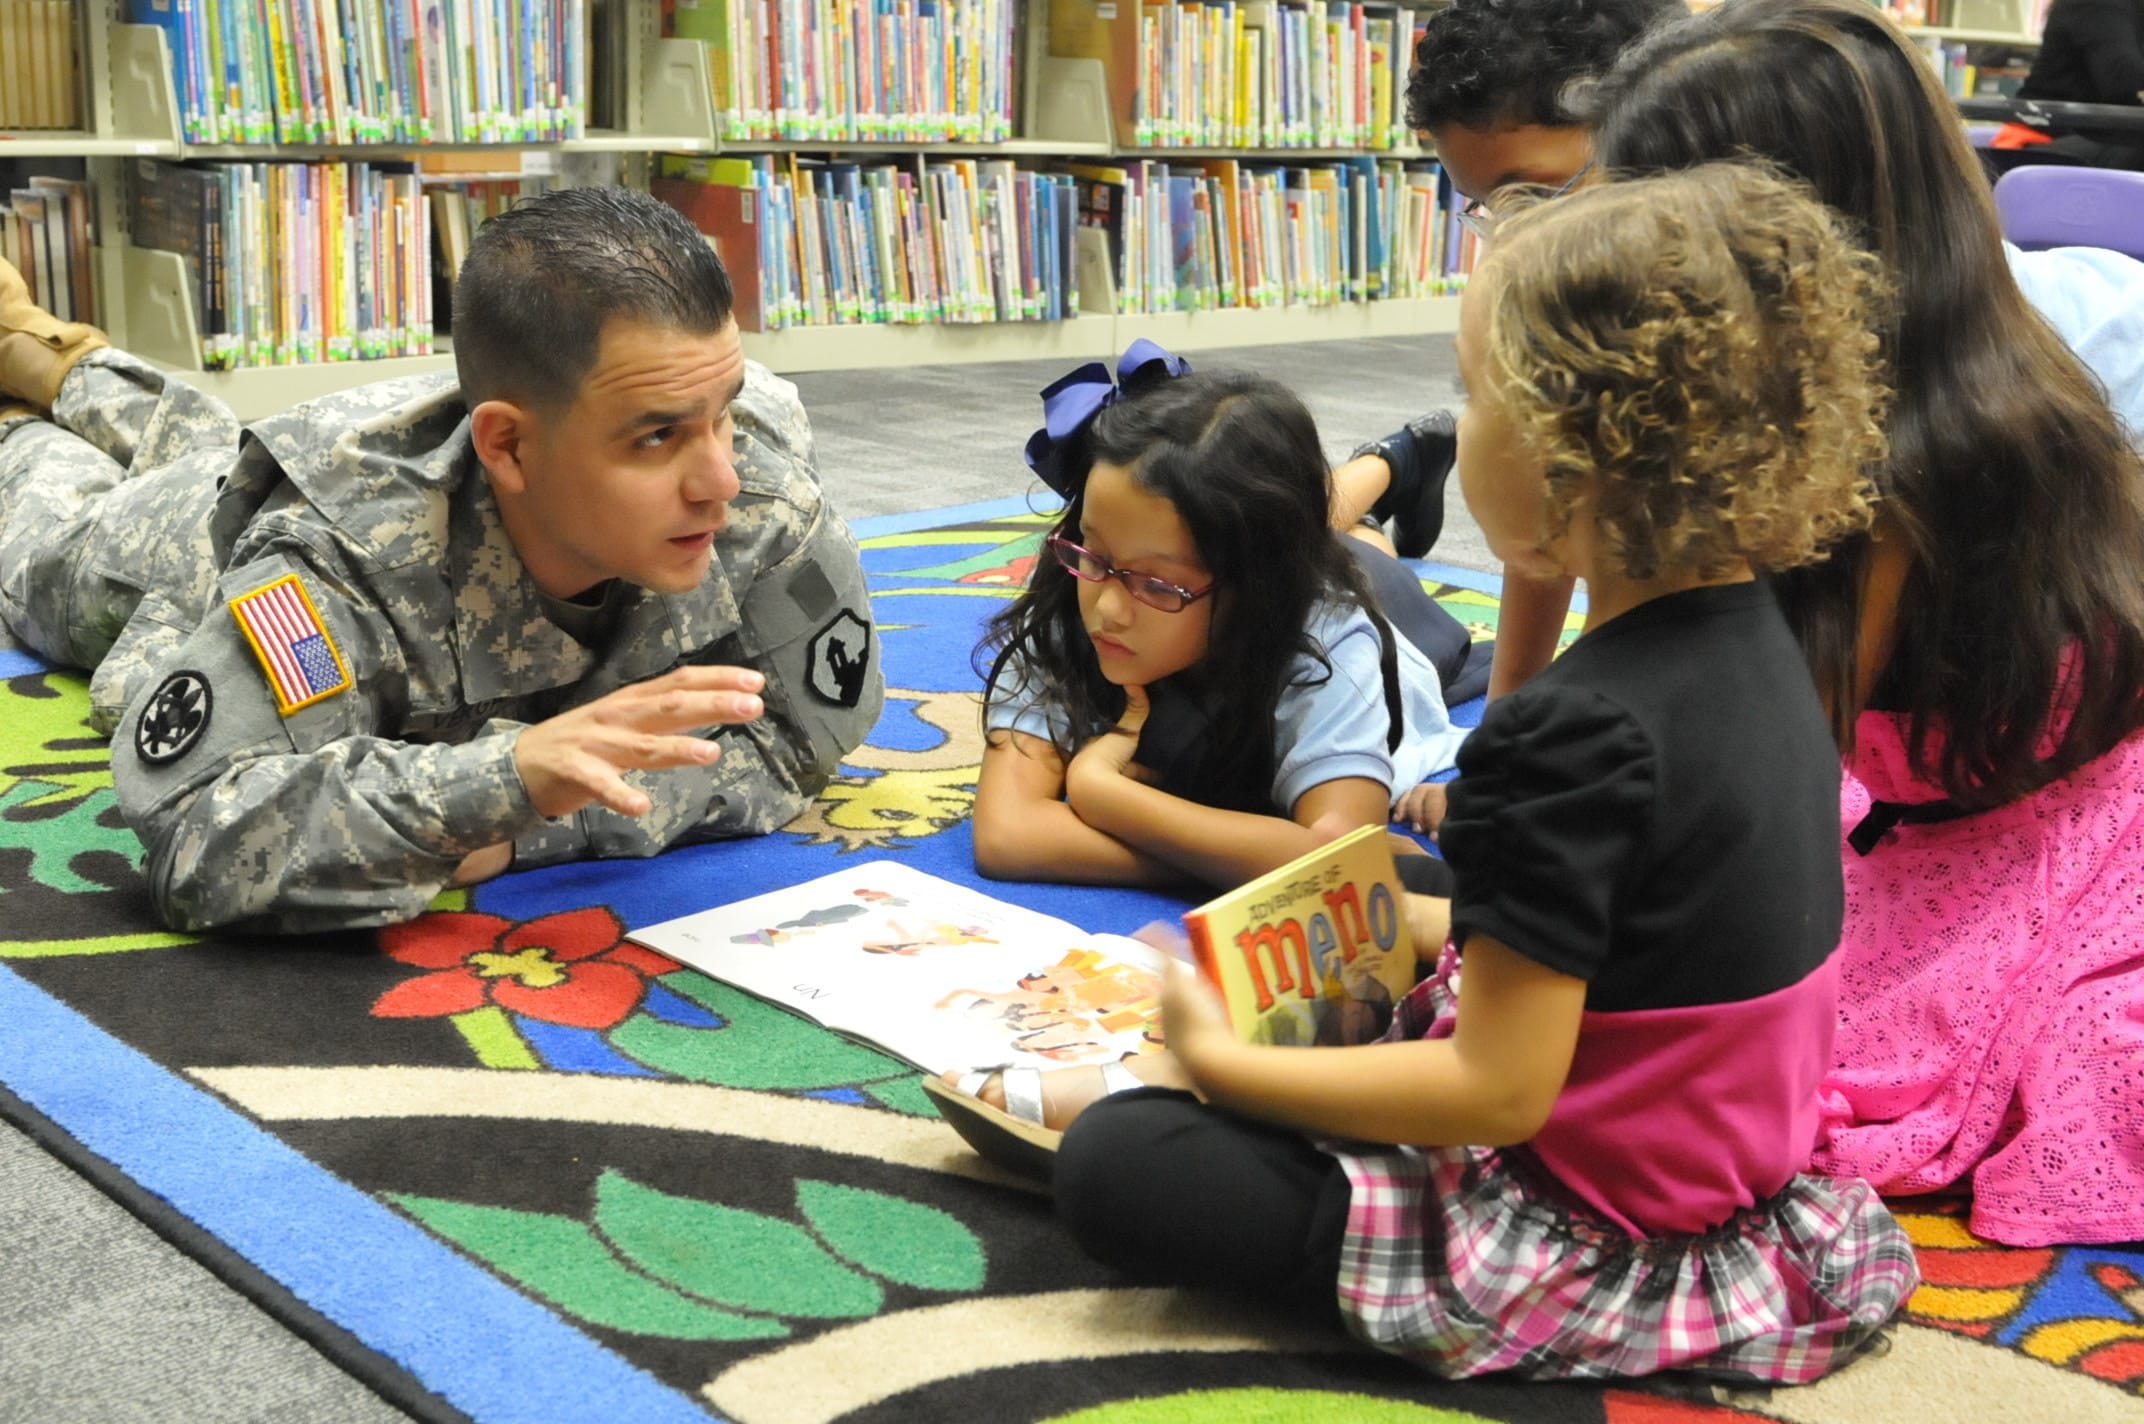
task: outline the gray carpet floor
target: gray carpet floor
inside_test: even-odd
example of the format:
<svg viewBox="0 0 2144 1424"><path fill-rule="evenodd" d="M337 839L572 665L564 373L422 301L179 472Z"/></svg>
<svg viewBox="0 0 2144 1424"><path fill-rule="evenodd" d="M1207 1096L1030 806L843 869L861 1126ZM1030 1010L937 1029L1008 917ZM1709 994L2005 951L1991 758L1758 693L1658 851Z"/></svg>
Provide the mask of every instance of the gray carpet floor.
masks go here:
<svg viewBox="0 0 2144 1424"><path fill-rule="evenodd" d="M1021 461L1025 441L1040 422L1039 390L1066 372L1059 362L1012 362L885 371L809 373L794 377L813 421L826 485L846 517L863 518L1044 491ZM1337 461L1363 442L1384 435L1415 414L1458 404L1457 365L1449 336L1275 346L1191 355L1194 367L1250 369L1286 383L1302 397L1317 422L1330 458ZM1490 572L1497 568L1463 506L1455 480L1446 490L1447 520L1433 557L1443 562Z"/></svg>
<svg viewBox="0 0 2144 1424"><path fill-rule="evenodd" d="M384 1424L404 1417L16 1131L0 1127L0 1424L241 1424L246 1421L301 1421L305 1424ZM796 378L817 432L819 467L837 507L849 518L913 512L1042 491L1019 459L1027 434L1040 422L1036 392L1064 371L1054 362L809 374ZM1286 382L1304 396L1335 459L1423 410L1456 403L1451 339L1434 337L1273 347L1193 357L1196 366L1253 368ZM1495 569L1455 485L1448 490L1447 529L1433 557L1468 568Z"/></svg>

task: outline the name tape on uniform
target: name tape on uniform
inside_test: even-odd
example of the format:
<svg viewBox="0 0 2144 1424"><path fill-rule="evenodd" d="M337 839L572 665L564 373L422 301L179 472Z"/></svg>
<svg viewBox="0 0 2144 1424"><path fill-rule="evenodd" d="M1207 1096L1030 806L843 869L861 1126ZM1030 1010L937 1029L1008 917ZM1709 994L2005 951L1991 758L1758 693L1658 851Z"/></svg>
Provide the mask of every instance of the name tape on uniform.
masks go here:
<svg viewBox="0 0 2144 1424"><path fill-rule="evenodd" d="M297 574L290 574L228 603L238 624L259 659L282 716L288 717L300 709L347 690L351 685L348 669Z"/></svg>

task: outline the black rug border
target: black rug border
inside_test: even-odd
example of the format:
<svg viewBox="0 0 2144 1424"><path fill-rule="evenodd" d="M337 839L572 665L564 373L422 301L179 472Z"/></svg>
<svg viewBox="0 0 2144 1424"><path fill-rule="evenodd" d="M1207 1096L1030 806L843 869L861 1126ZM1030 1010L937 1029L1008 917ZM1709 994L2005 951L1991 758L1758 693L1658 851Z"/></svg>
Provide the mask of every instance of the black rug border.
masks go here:
<svg viewBox="0 0 2144 1424"><path fill-rule="evenodd" d="M424 1424L476 1424L473 1419L423 1384L415 1375L297 1296L284 1284L167 1201L85 1145L67 1129L0 1082L0 1118L24 1133L32 1142L130 1214L161 1239L260 1310L381 1400Z"/></svg>

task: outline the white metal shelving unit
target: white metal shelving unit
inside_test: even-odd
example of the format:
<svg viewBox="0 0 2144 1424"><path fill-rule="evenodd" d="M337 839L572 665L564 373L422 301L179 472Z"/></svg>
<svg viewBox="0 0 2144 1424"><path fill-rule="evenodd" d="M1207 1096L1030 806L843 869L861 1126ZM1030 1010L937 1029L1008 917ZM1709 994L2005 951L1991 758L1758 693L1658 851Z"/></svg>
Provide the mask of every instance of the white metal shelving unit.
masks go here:
<svg viewBox="0 0 2144 1424"><path fill-rule="evenodd" d="M1995 45L2018 48L2037 48L2041 37L2031 29L2035 0L1949 0L1945 25L1903 26L1909 35L1977 45Z"/></svg>

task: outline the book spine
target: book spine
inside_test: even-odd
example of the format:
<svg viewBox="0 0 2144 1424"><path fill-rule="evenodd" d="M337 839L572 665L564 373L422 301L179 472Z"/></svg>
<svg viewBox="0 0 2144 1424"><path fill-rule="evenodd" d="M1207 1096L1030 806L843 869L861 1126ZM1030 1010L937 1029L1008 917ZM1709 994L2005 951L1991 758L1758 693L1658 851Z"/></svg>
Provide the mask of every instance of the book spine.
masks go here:
<svg viewBox="0 0 2144 1424"><path fill-rule="evenodd" d="M235 363L237 354L230 336L231 325L230 294L227 287L225 185L219 173L209 172L202 184L201 259L197 266L197 280L203 288L202 359L205 370L223 369Z"/></svg>

